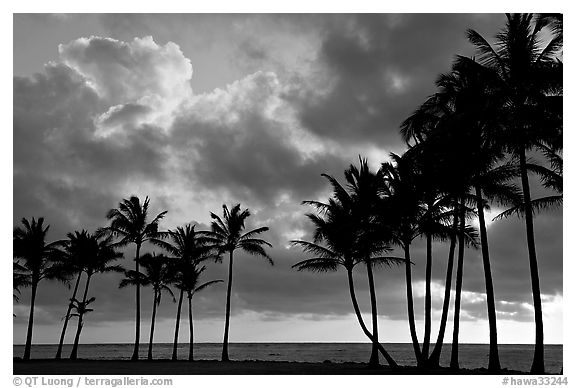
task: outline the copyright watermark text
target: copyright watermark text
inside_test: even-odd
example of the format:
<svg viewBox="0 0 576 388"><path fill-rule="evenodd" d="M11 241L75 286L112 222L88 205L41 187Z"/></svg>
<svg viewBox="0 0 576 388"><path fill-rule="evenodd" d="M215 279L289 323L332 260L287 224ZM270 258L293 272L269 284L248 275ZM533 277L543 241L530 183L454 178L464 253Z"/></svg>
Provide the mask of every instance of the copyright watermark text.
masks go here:
<svg viewBox="0 0 576 388"><path fill-rule="evenodd" d="M147 386L172 386L173 382L171 378L156 378L134 377L122 376L124 377L107 378L79 376L73 378L69 377L28 376L24 377L13 377L13 385L17 387L23 386L29 388L43 386L75 388L82 387L124 387Z"/></svg>

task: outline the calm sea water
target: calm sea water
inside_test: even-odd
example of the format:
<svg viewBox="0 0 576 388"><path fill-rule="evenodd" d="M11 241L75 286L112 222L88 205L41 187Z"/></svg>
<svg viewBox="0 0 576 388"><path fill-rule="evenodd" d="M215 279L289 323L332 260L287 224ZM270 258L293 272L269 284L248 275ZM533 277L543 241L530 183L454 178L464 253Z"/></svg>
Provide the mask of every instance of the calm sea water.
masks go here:
<svg viewBox="0 0 576 388"><path fill-rule="evenodd" d="M367 362L370 355L371 344L363 343L230 343L229 348L230 358L234 360L257 360L280 361L321 362L328 360L335 362ZM78 357L86 359L129 359L133 350L133 344L83 344L79 346ZM499 353L502 367L522 371L529 371L531 365L533 345L499 345ZM465 368L474 368L487 367L489 346L482 344L462 344L459 348L460 367ZM415 363L411 344L390 344L384 344L387 350L400 365L414 365ZM563 353L563 345L545 345L546 368L549 372L558 373L562 367ZM217 343L198 343L194 345L195 359L215 360L220 358L222 344ZM33 345L31 357L36 359L53 358L57 350L57 345ZM154 357L158 359L171 359L172 344L159 343L154 345ZM450 361L450 344L443 347L441 364L447 366ZM179 344L179 358L185 359L188 354L188 344ZM23 345L13 345L13 355L20 358L25 350ZM147 353L147 344L141 344L141 358L145 358ZM64 345L63 356L69 355L71 349L71 345Z"/></svg>

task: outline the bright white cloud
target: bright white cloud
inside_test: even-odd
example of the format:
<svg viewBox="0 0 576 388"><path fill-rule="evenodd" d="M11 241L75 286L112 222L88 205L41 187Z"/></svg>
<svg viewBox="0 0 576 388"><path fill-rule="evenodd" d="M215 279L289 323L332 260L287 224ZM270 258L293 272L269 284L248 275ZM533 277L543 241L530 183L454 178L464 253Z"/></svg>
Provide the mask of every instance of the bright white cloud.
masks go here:
<svg viewBox="0 0 576 388"><path fill-rule="evenodd" d="M86 77L88 84L94 88L102 99L106 101L110 108L96 120L100 135L109 135L111 131L117 130L129 123L137 125L148 123L167 128L172 122L173 114L181 104L192 96L190 82L193 74L191 62L184 55L177 44L170 42L159 46L152 37L136 38L130 42L124 42L113 39L93 36L89 38L81 38L59 46L60 59L67 65Z"/></svg>

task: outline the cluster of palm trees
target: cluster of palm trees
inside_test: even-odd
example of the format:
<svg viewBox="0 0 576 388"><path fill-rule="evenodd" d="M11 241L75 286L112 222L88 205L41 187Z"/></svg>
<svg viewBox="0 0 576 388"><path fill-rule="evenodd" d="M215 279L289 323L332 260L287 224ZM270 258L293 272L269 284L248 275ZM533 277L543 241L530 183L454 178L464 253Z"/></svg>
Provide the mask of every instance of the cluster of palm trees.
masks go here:
<svg viewBox="0 0 576 388"><path fill-rule="evenodd" d="M544 348L542 310L534 229L534 214L538 211L562 204L562 15L508 14L505 28L497 34L493 46L473 29L467 32L468 39L477 49L475 58L457 56L450 72L437 77L437 92L428 98L402 123L400 132L409 149L402 155L390 154L390 161L383 163L378 171L370 171L366 160L360 159L360 167L352 165L345 171L346 184L342 185L333 177L325 175L334 190L328 202L304 201L316 210L306 215L314 226L313 241L292 241L311 257L294 265L296 269L323 272L345 268L353 307L363 332L373 343L370 365L378 364L378 352L382 354L392 367L397 365L378 341L377 305L372 267L384 265L404 265L405 273L408 323L415 357L419 366L429 368L439 366L450 301L454 267L456 263L456 282L451 367L458 368L458 338L465 250L467 246L481 248L490 335L489 370L500 371L495 302L485 212L491 202L509 208L494 219L500 219L515 214L522 216L525 222L535 321L535 346L531 372L544 373ZM431 349L431 290L434 240L449 243L443 305L436 345ZM419 237L426 241L424 317L424 334L422 343L418 340L413 301L411 243ZM372 331L368 329L359 310L354 288L353 271L359 264L366 267L371 301ZM532 200L529 173L541 177L543 186L553 191L552 195ZM393 248L402 249L403 257L389 256ZM472 217L477 218L478 229L466 223Z"/></svg>
<svg viewBox="0 0 576 388"><path fill-rule="evenodd" d="M65 316L55 359L61 359L64 340L69 322L73 318L77 318L77 328L70 359L76 359L81 334L86 314L94 310L90 307L96 299L89 296L89 287L94 274L112 272L124 274L119 287L136 286L136 310L134 352L131 360L138 360L139 354L141 313L140 308L140 287L151 287L153 292L151 323L147 359L153 359L153 345L156 316L163 292L167 292L175 303L174 286L179 292L172 358L176 361L179 334L180 318L184 296L188 299L188 313L190 332L188 360L193 361L193 324L192 299L195 294L223 280L200 282L208 261L222 262L224 254L229 254L229 269L226 302L226 316L222 360L229 361L228 348L233 261L233 252L240 249L252 255L261 256L273 263L264 247L272 247L268 242L257 237L269 229L265 226L246 232L244 223L251 213L237 204L230 209L223 204L223 217L211 213L212 220L211 230L201 231L196 229L196 225L187 225L166 231L159 231L159 224L167 212L161 212L150 220L148 196L142 202L136 195L120 202L118 207L108 211L109 226L97 229L93 234L83 230L68 234L66 239L47 243L48 226L44 226L44 218L22 219L22 225L14 229L13 243L14 247L14 298L18 298L21 287L31 287L30 311L25 349L23 359L29 361L31 351L35 304L38 286L42 279L58 280L68 285L74 284ZM120 249L131 244L135 246L135 270L127 270L115 262L124 256ZM164 253L151 252L140 255L144 243L160 248ZM84 288L80 297L79 288L84 277Z"/></svg>

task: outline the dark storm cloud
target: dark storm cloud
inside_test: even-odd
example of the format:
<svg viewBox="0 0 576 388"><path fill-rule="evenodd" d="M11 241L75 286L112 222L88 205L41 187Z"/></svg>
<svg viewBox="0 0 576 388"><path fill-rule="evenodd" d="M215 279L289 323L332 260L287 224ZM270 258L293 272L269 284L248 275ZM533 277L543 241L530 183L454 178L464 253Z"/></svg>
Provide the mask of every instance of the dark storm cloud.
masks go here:
<svg viewBox="0 0 576 388"><path fill-rule="evenodd" d="M347 15L328 24L318 58L323 64L333 86L327 94L318 97L315 90L311 90L308 96L301 101L300 115L303 125L312 131L327 138L350 142L374 143L389 149L401 143L396 128L434 89L434 81L440 73L448 71L452 60L456 54L470 54L473 50L465 38L465 28L474 28L492 33L501 25L504 18L500 15L480 17L476 15L450 15L434 14L386 15L367 14L354 16Z"/></svg>

